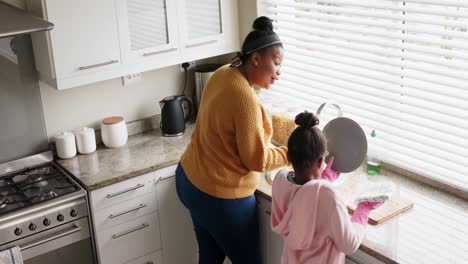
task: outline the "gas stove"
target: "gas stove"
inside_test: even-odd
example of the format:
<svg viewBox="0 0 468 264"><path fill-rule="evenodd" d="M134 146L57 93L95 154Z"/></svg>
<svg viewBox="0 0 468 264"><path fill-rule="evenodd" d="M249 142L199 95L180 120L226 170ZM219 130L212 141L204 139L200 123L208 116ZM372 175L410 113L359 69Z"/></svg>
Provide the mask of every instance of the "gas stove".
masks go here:
<svg viewBox="0 0 468 264"><path fill-rule="evenodd" d="M88 238L90 235L88 221L88 210L86 192L62 167L53 161L51 153L49 152L6 164L0 164L0 213L0 250L19 245L24 259L28 259L71 243Z"/></svg>

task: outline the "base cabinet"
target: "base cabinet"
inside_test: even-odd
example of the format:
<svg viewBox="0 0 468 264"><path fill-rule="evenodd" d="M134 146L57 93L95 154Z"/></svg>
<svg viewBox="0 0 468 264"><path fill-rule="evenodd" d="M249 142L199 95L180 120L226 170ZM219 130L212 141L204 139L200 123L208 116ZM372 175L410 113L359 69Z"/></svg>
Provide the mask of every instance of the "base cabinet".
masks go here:
<svg viewBox="0 0 468 264"><path fill-rule="evenodd" d="M271 202L261 197L257 196L258 210L258 214L260 229L260 236L262 259L262 264L281 264L281 261L284 243L282 237L271 230Z"/></svg>
<svg viewBox="0 0 468 264"><path fill-rule="evenodd" d="M357 251L351 255L346 257L346 264L384 264L384 263L373 257L367 254L362 251L359 250Z"/></svg>
<svg viewBox="0 0 468 264"><path fill-rule="evenodd" d="M158 204L160 221L161 239L162 243L164 264L173 264L184 263L188 264L193 263L198 263L198 249L193 226L189 212L181 203L176 192L175 178L173 174L176 168L169 172L173 175L162 175L156 185L157 200Z"/></svg>

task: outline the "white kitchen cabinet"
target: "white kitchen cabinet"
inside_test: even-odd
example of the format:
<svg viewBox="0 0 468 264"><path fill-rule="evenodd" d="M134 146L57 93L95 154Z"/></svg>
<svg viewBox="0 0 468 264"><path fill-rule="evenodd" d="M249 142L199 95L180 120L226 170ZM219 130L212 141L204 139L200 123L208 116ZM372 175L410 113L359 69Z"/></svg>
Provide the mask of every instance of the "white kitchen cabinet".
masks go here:
<svg viewBox="0 0 468 264"><path fill-rule="evenodd" d="M132 67L127 72L133 71L140 72L179 63L179 41L177 21L177 10L176 1L162 0L117 0L117 14L119 26L122 59L124 64Z"/></svg>
<svg viewBox="0 0 468 264"><path fill-rule="evenodd" d="M93 225L98 256L100 264L122 264L142 257L161 249L162 245L161 240L158 210L156 199L157 198L155 184L157 178L155 172L151 172L146 174L116 183L90 192L90 200ZM147 256L147 258L157 258L157 256Z"/></svg>
<svg viewBox="0 0 468 264"><path fill-rule="evenodd" d="M162 250L159 250L139 258L131 261L126 264L163 264Z"/></svg>
<svg viewBox="0 0 468 264"><path fill-rule="evenodd" d="M167 169L155 172L161 177L156 185L157 199L159 211L160 222L164 264L175 264L182 263L187 264L194 263L198 263L198 252L196 239L190 215L188 211L181 203L177 195L174 175L175 167L170 167Z"/></svg>
<svg viewBox="0 0 468 264"><path fill-rule="evenodd" d="M161 248L160 230L157 212L151 213L124 223L101 231L97 231L96 236L99 254L100 264L122 264L150 253Z"/></svg>
<svg viewBox="0 0 468 264"><path fill-rule="evenodd" d="M264 264L281 264L281 260L283 249L283 238L271 230L271 202L257 195L258 209L258 213L260 228L260 238L261 246L262 260Z"/></svg>
<svg viewBox="0 0 468 264"><path fill-rule="evenodd" d="M59 89L59 90L111 78L117 75L115 69L121 65L120 48L115 4L115 0L82 0L78 1L72 0L43 0L39 1L28 1L28 9L35 14L43 17L54 24L54 30L32 34L36 67L39 73L40 79Z"/></svg>
<svg viewBox="0 0 468 264"><path fill-rule="evenodd" d="M181 55L183 61L191 61L236 51L240 48L239 42L238 2L231 0L177 0L180 20L179 21L179 29L181 41Z"/></svg>
<svg viewBox="0 0 468 264"><path fill-rule="evenodd" d="M237 51L239 50L238 4L236 0L82 0L78 1L66 0L40 0L26 2L29 11L54 23L55 27L52 31L32 33L32 37L36 66L41 80L60 90L102 81L138 72L142 72Z"/></svg>

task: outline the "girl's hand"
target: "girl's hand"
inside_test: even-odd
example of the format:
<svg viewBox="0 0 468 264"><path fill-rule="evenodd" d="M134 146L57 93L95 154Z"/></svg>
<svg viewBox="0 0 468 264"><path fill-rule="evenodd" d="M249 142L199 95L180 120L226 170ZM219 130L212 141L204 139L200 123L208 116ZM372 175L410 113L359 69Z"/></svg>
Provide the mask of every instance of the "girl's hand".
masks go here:
<svg viewBox="0 0 468 264"><path fill-rule="evenodd" d="M325 179L331 182L333 182L339 177L340 173L333 170L332 167L334 160L334 155L330 156L328 163L326 167L322 173L321 176L322 179Z"/></svg>
<svg viewBox="0 0 468 264"><path fill-rule="evenodd" d="M371 211L376 209L380 207L385 202L378 202L364 201L359 203L355 211L352 216L351 221L357 223L366 224L368 221L368 217Z"/></svg>

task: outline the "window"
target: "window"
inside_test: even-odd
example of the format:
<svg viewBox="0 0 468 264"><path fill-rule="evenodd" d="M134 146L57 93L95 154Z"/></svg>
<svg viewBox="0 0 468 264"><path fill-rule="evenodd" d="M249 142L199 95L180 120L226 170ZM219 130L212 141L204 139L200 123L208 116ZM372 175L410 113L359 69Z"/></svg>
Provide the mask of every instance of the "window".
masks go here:
<svg viewBox="0 0 468 264"><path fill-rule="evenodd" d="M285 57L280 81L268 92L302 105L313 111L324 101L338 102L346 116L358 122L369 135L372 128L378 132L380 158L384 161L468 190L468 0L412 0L404 1L382 0L324 0L320 1L302 0L260 0L260 13L273 19L275 28L284 43Z"/></svg>

